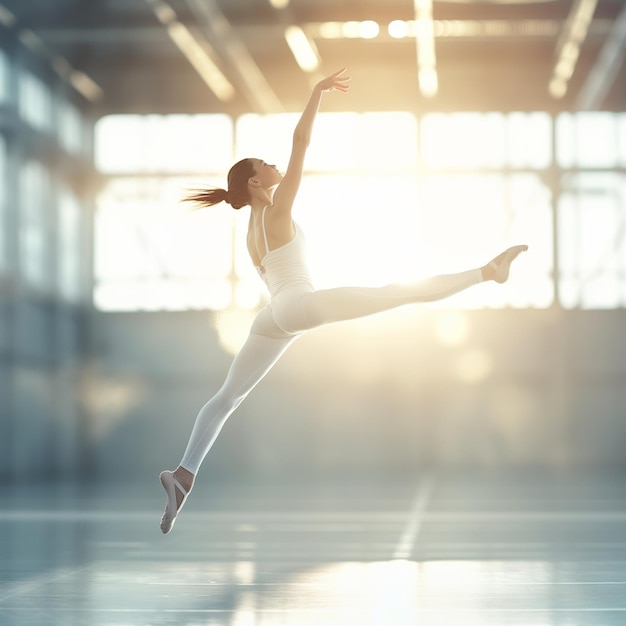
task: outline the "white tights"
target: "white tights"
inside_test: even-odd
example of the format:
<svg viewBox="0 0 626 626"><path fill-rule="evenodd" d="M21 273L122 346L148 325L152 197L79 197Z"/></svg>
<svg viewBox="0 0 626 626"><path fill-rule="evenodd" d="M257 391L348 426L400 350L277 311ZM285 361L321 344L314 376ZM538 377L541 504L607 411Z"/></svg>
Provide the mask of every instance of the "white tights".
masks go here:
<svg viewBox="0 0 626 626"><path fill-rule="evenodd" d="M307 284L296 284L280 291L256 317L252 325L249 337L233 361L225 381L219 391L200 409L180 465L195 475L226 421L248 394L262 379L294 340L304 332L324 324L353 319L388 310L407 304L440 300L481 282L482 276L480 268L455 274L438 276L414 283L371 288L346 287L315 291Z"/></svg>

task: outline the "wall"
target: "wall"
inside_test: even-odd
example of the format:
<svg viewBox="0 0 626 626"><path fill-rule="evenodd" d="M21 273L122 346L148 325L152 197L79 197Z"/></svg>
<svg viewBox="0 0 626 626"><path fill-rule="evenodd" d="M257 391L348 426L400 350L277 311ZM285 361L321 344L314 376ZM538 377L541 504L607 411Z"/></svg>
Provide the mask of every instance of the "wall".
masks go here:
<svg viewBox="0 0 626 626"><path fill-rule="evenodd" d="M0 38L0 218L0 481L48 480L76 476L81 468L83 415L81 409L84 333L84 322L91 307L93 240L93 200L97 179L93 169L92 128L88 103L40 56L19 42L19 29L3 29Z"/></svg>
<svg viewBox="0 0 626 626"><path fill-rule="evenodd" d="M623 311L592 312L548 310L439 311L409 307L371 318L317 329L298 340L226 424L202 471L230 474L318 475L370 471L383 473L416 469L425 465L455 468L542 467L561 468L622 465L626 462L625 363L626 334ZM220 387L231 358L221 349L215 327L215 316L208 313L96 313L92 321L92 339L87 402L92 469L98 474L128 473L139 476L177 465L198 409Z"/></svg>

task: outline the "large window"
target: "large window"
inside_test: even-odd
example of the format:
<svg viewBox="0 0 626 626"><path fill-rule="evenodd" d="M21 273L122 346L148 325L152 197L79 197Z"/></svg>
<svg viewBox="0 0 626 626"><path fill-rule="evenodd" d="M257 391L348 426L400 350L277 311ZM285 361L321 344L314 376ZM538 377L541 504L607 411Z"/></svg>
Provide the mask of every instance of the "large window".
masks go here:
<svg viewBox="0 0 626 626"><path fill-rule="evenodd" d="M558 293L562 306L589 308L623 307L626 295L626 247L622 231L626 202L624 174L617 169L626 165L626 116L607 113L564 114L554 119L544 112L431 114L419 119L407 112L387 113L320 113L307 157L305 176L293 213L307 234L311 270L318 286L372 285L476 267L508 245L527 242L532 248L516 272L515 288L471 290L455 297L454 307L549 307ZM264 299L264 290L248 258L245 241L247 211L235 212L225 205L194 213L180 202L187 189L202 185L224 186L230 164L246 156L256 156L285 168L298 114L244 115L234 123L224 115L186 116L114 116L102 119L96 129L97 165L110 178L98 201L96 237L96 305L104 309L256 308Z"/></svg>

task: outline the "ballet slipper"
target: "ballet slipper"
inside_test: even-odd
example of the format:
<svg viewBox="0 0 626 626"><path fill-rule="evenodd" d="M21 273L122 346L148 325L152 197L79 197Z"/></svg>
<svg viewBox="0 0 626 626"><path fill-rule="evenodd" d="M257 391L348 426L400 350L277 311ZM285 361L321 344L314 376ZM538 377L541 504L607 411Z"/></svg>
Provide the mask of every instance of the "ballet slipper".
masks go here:
<svg viewBox="0 0 626 626"><path fill-rule="evenodd" d="M516 245L506 250L490 262L488 266L493 269L493 280L499 283L504 283L508 279L511 263L518 255L528 249L528 245Z"/></svg>
<svg viewBox="0 0 626 626"><path fill-rule="evenodd" d="M188 493L185 489L175 477L173 472L167 470L160 473L160 481L167 495L167 499L165 511L162 517L160 525L161 531L165 534L169 533L172 529L178 513L182 508L187 498ZM176 488L184 495L179 507L177 507Z"/></svg>

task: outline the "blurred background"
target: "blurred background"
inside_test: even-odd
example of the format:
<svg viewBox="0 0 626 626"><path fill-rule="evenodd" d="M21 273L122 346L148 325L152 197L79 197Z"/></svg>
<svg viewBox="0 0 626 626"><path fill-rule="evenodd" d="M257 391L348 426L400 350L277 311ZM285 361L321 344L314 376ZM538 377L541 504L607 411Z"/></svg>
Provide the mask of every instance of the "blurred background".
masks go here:
<svg viewBox="0 0 626 626"><path fill-rule="evenodd" d="M232 358L266 296L245 251L247 208L237 213L225 205L194 213L180 201L188 189L201 185L224 185L230 164L249 155L286 167L293 129L314 82L344 66L352 79L350 93L324 96L294 216L307 233L312 273L318 286L377 285L477 267L511 244L529 244L506 285L485 284L438 304L404 308L372 318L321 328L301 338L229 421L204 465L213 476L317 477L412 474L425 467L464 471L620 469L626 462L626 135L625 4L620 0L385 0L0 0L0 482L11 483L128 477L153 480L159 470L177 465L198 409L220 386Z"/></svg>

